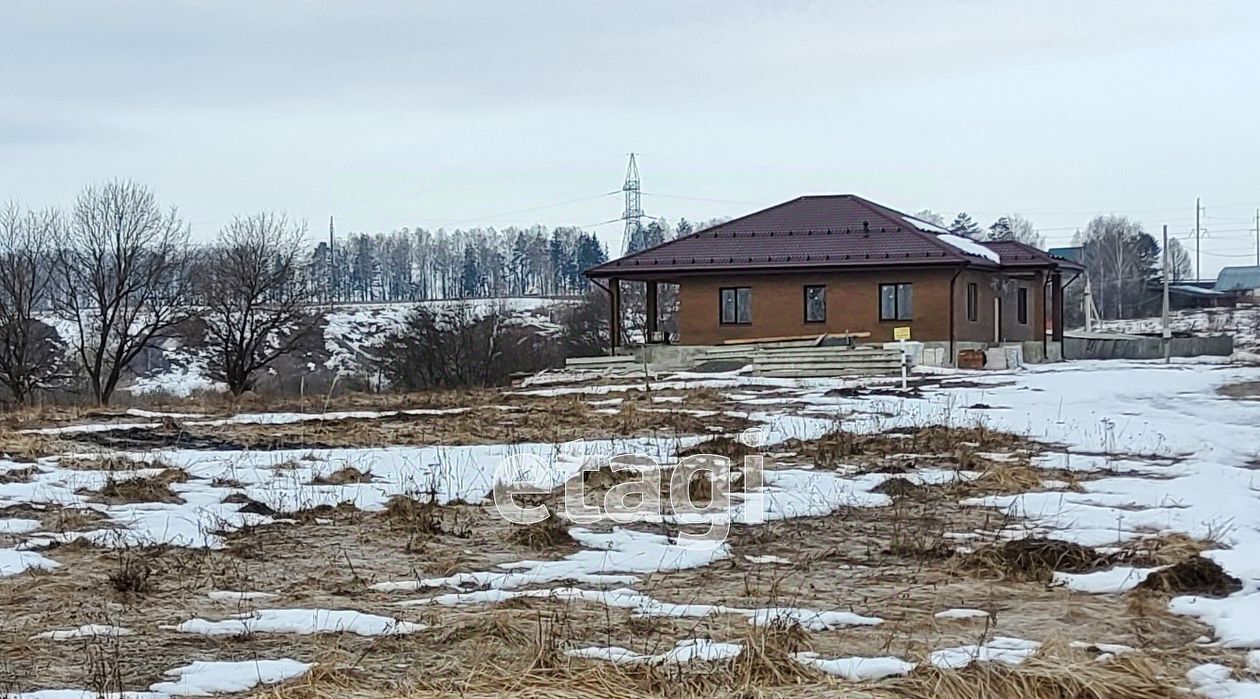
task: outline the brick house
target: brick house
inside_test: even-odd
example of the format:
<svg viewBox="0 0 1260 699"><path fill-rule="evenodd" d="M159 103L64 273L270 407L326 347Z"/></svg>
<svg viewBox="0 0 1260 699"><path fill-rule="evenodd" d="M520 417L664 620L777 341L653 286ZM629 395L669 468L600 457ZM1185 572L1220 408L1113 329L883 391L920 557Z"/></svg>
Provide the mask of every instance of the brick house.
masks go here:
<svg viewBox="0 0 1260 699"><path fill-rule="evenodd" d="M869 333L862 342L892 341L895 327L910 327L912 339L945 347L952 362L959 347L1010 343L1040 343L1044 356L1055 356L1047 344L1062 341L1063 287L1082 273L1081 265L1017 242L977 242L951 235L940 227L853 195L826 195L801 197L590 268L584 273L611 294L614 352L619 341L623 281L646 282L648 338L659 341L658 289L661 283L678 284L677 342L684 345L711 345L733 340L814 336L824 333Z"/></svg>

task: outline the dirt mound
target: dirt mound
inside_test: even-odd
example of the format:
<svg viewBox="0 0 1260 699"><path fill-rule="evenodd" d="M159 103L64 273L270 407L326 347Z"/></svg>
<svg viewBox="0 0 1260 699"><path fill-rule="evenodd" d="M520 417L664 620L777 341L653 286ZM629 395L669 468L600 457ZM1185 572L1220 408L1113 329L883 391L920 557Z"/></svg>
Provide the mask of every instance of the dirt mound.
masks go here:
<svg viewBox="0 0 1260 699"><path fill-rule="evenodd" d="M1200 556L1195 556L1164 569L1152 573L1134 589L1169 594L1189 594L1213 597L1224 597L1242 589L1242 581L1226 573L1220 565L1210 559Z"/></svg>
<svg viewBox="0 0 1260 699"><path fill-rule="evenodd" d="M1094 549L1071 542L1042 538L1027 538L983 547L962 558L962 567L973 572L1005 580L1020 581L1049 582L1055 571L1071 573L1086 573L1104 569L1113 566L1117 561L1115 556L1100 553Z"/></svg>

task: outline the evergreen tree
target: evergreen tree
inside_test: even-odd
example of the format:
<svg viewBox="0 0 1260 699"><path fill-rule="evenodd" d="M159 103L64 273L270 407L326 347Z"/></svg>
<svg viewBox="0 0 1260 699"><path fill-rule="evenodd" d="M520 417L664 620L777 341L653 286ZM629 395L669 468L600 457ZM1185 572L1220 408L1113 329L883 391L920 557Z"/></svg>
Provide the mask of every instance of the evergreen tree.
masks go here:
<svg viewBox="0 0 1260 699"><path fill-rule="evenodd" d="M981 229L966 212L960 212L948 228L950 232L956 235L972 239L978 239L980 236Z"/></svg>

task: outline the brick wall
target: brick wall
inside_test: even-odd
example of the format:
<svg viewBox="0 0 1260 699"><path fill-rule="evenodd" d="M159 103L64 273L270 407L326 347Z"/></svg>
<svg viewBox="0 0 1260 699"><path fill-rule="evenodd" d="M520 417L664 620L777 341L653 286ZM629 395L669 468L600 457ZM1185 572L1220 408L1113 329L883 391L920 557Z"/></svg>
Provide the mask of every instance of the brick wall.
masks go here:
<svg viewBox="0 0 1260 699"><path fill-rule="evenodd" d="M821 334L825 332L870 332L872 336L862 342L892 341L894 327L910 326L913 339L928 341L949 341L949 288L954 269L922 270L849 272L842 273L696 277L680 280L678 326L681 344L717 344L724 340ZM992 342L994 335L994 297L1003 294L1003 336L1010 341L1040 339L1045 320L1040 275L1034 280L1010 279L1004 287L994 283L995 274L964 270L955 282L955 339L962 341ZM881 321L879 317L879 285L890 283L913 283L913 318L908 321ZM719 290L728 287L749 287L752 291L750 324L720 324ZM826 322L805 323L804 286L826 285ZM1028 287L1028 324L1017 324L1016 290L1020 286ZM966 298L968 282L977 284L978 306L975 322L967 318Z"/></svg>

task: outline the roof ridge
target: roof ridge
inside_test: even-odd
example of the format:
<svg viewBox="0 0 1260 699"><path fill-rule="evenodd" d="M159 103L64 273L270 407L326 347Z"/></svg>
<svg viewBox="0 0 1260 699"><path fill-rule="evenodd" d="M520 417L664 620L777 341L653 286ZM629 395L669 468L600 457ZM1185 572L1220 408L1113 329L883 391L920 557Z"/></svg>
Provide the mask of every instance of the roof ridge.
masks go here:
<svg viewBox="0 0 1260 699"><path fill-rule="evenodd" d="M660 243L611 259L592 269L596 269L612 262L629 260L639 257L652 250L680 241L699 236L699 235L756 215L808 198L808 195L802 195L790 200L734 218L728 220L721 223L694 231L687 235L665 240Z"/></svg>
<svg viewBox="0 0 1260 699"><path fill-rule="evenodd" d="M921 238L925 239L952 258L956 260L970 261L974 259L984 259L974 255L966 255L955 247L939 240L938 234L929 233L918 228L905 219L910 215L868 200L862 197L854 198L865 207L875 211L886 218L892 220L890 216L883 211L891 212L904 220L898 226L909 230Z"/></svg>

